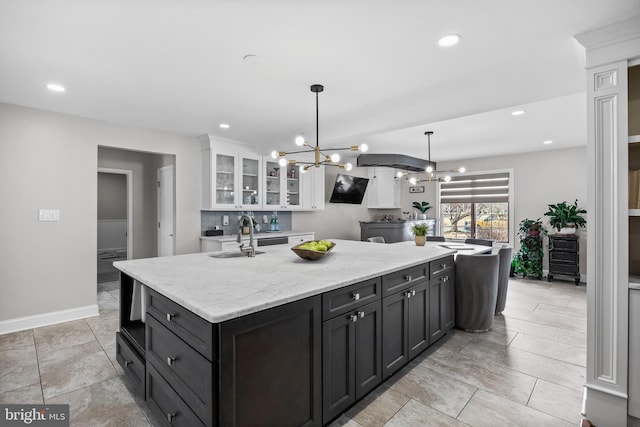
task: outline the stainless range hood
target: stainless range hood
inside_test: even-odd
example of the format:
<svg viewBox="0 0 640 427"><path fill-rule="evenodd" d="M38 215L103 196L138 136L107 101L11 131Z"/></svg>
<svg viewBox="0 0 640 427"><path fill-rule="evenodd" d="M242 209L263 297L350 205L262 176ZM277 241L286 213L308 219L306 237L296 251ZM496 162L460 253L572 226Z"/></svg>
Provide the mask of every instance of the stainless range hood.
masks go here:
<svg viewBox="0 0 640 427"><path fill-rule="evenodd" d="M357 158L357 167L387 167L391 168L417 172L424 172L426 168L430 163L434 170L436 169L436 163L422 159L400 154L360 154Z"/></svg>

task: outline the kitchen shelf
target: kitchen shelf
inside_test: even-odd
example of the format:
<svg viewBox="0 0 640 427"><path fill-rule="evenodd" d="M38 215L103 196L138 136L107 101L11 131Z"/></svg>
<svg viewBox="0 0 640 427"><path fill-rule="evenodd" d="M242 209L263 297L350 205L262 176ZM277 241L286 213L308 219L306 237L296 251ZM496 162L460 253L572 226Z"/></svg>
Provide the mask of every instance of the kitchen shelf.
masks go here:
<svg viewBox="0 0 640 427"><path fill-rule="evenodd" d="M628 142L631 143L640 143L640 135L630 135L628 138Z"/></svg>
<svg viewBox="0 0 640 427"><path fill-rule="evenodd" d="M628 216L633 217L640 217L640 209L629 209L628 212Z"/></svg>

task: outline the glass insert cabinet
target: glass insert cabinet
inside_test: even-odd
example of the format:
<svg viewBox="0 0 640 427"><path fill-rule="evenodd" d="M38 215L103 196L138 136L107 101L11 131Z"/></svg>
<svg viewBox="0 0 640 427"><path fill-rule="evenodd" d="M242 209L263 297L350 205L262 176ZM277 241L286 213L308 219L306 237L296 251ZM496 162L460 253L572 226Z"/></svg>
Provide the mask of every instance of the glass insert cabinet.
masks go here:
<svg viewBox="0 0 640 427"><path fill-rule="evenodd" d="M304 174L300 173L299 167L295 165L280 166L277 161L268 156L261 156L248 151L239 151L236 144L214 142L208 134L198 138L201 142L203 182L202 189L202 210L315 210L324 209L324 168L313 168Z"/></svg>

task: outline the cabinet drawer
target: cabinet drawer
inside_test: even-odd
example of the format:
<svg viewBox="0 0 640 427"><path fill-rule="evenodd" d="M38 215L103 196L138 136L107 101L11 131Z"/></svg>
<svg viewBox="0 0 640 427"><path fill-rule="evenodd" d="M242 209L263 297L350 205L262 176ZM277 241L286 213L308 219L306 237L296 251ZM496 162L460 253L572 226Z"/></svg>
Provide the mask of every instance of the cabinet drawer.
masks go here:
<svg viewBox="0 0 640 427"><path fill-rule="evenodd" d="M135 385L136 390L141 397L144 396L145 367L145 363L144 361L122 336L118 331L116 334L116 359L122 368Z"/></svg>
<svg viewBox="0 0 640 427"><path fill-rule="evenodd" d="M439 275L445 271L454 267L454 258L451 254L451 256L444 257L429 263L430 264L429 269L431 273L431 278Z"/></svg>
<svg viewBox="0 0 640 427"><path fill-rule="evenodd" d="M553 250L576 251L578 251L578 243L577 239L570 239L572 240L564 239L552 238L553 246Z"/></svg>
<svg viewBox="0 0 640 427"><path fill-rule="evenodd" d="M212 363L205 358L152 317L148 317L146 325L146 352L147 362L151 364L162 374L164 378L190 407L205 423L210 424L213 413L213 384L217 384Z"/></svg>
<svg viewBox="0 0 640 427"><path fill-rule="evenodd" d="M148 288L147 309L148 313L183 340L194 348L209 360L214 361L217 357L217 349L214 345L217 341L217 329L212 324L196 315L190 311L156 292Z"/></svg>
<svg viewBox="0 0 640 427"><path fill-rule="evenodd" d="M575 252L567 252L552 250L549 255L550 255L550 262L556 262L577 263L578 261L578 254Z"/></svg>
<svg viewBox="0 0 640 427"><path fill-rule="evenodd" d="M380 295L381 282L380 278L374 278L342 288L327 292L322 295L322 305L323 321L347 312L363 305L374 301L380 299Z"/></svg>
<svg viewBox="0 0 640 427"><path fill-rule="evenodd" d="M429 264L425 263L420 265L397 271L383 276L382 279L383 297L393 294L415 284L420 281L429 278Z"/></svg>
<svg viewBox="0 0 640 427"><path fill-rule="evenodd" d="M165 426L188 427L205 426L205 425L162 377L154 367L149 365L147 372L146 403L152 410L160 423Z"/></svg>
<svg viewBox="0 0 640 427"><path fill-rule="evenodd" d="M573 264L559 263L550 263L549 268L549 272L552 274L563 274L574 275L578 274L579 270L578 265Z"/></svg>

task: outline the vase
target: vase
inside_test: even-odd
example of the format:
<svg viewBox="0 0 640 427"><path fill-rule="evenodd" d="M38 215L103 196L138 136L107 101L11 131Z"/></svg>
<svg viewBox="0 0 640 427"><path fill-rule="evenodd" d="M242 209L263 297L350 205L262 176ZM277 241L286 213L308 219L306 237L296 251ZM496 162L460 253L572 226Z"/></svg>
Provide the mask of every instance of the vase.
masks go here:
<svg viewBox="0 0 640 427"><path fill-rule="evenodd" d="M250 234L249 226L243 226L242 229L242 234L245 235Z"/></svg>
<svg viewBox="0 0 640 427"><path fill-rule="evenodd" d="M426 237L424 236L415 236L415 244L418 246L424 246L426 242Z"/></svg>
<svg viewBox="0 0 640 427"><path fill-rule="evenodd" d="M418 216L420 220L426 220L427 218L427 214L419 214Z"/></svg>

